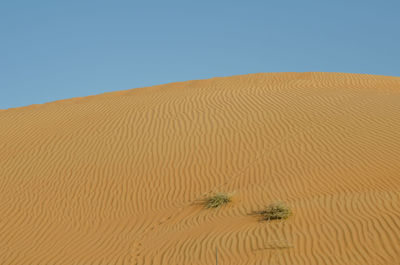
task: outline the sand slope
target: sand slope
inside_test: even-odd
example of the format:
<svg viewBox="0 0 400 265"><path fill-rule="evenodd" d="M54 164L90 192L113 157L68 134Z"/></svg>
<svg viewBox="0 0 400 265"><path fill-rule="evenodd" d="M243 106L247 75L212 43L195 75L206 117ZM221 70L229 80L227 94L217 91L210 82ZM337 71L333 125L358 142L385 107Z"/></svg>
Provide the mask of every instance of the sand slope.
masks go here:
<svg viewBox="0 0 400 265"><path fill-rule="evenodd" d="M294 264L298 265L323 264L400 264L400 78L352 74L320 73L278 73L274 74L258 74L175 83L0 111L0 264L215 264L214 253L216 245L219 250L219 264ZM295 214L285 222L260 223L252 213L274 200L284 200L292 205ZM235 204L217 210L205 210L194 202L213 191L236 191Z"/></svg>

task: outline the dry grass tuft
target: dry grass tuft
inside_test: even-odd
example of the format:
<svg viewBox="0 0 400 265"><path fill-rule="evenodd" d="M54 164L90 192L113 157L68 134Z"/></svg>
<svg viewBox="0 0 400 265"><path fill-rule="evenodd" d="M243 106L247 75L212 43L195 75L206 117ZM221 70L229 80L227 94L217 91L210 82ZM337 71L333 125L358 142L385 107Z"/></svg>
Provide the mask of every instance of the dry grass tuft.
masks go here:
<svg viewBox="0 0 400 265"><path fill-rule="evenodd" d="M225 193L219 192L220 193L215 193L215 194L207 198L204 202L204 206L207 208L218 208L222 206L231 202L232 200L232 194Z"/></svg>
<svg viewBox="0 0 400 265"><path fill-rule="evenodd" d="M291 210L289 206L283 202L275 202L267 206L266 210L260 212L261 215L263 220L267 220L286 219L292 214Z"/></svg>

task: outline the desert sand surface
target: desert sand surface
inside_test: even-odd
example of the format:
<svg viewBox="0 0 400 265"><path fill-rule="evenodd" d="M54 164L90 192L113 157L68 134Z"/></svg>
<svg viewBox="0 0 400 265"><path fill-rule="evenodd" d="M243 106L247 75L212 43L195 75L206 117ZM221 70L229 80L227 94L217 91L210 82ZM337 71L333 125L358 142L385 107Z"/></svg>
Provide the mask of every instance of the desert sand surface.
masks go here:
<svg viewBox="0 0 400 265"><path fill-rule="evenodd" d="M377 265L400 264L400 78L357 74L321 73L273 73L247 75L173 83L104 94L0 111L0 264L145 264L215 264L215 251L218 247L218 265L236 264L357 265ZM261 221L253 213L276 201L285 201L292 207L293 215L285 221ZM234 202L218 209L206 209L197 203L213 192L234 192Z"/></svg>

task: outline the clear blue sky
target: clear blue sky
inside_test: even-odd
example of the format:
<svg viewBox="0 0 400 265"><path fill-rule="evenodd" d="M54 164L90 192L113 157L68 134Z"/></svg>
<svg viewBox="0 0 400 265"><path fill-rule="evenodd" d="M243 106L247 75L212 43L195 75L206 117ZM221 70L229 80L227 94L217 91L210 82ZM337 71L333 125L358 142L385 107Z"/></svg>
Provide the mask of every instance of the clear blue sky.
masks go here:
<svg viewBox="0 0 400 265"><path fill-rule="evenodd" d="M42 103L55 100L178 81L263 72L315 71L361 73L400 76L400 0L355 1L347 0L325 1L244 0L158 1L112 1L2 0L0 4L0 109Z"/></svg>

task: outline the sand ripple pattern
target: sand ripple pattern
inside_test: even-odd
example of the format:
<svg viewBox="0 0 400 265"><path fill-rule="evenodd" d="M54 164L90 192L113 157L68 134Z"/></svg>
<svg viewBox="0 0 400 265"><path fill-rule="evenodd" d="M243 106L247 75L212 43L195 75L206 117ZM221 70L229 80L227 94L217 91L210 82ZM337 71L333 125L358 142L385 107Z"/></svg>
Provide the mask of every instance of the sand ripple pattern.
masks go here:
<svg viewBox="0 0 400 265"><path fill-rule="evenodd" d="M215 264L214 253L218 246L220 264L355 264L400 264L400 78L368 75L329 73L277 73L273 74L257 74L174 83L0 111L0 264ZM251 214L275 199L287 201L294 208L294 215L285 222L261 223ZM235 191L235 203L217 210L205 210L194 202L214 191Z"/></svg>

